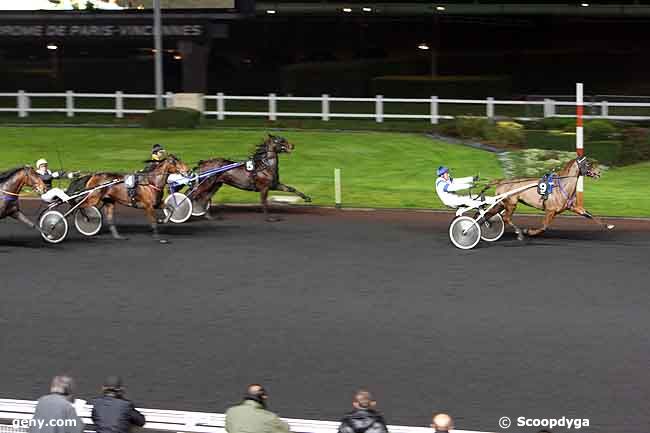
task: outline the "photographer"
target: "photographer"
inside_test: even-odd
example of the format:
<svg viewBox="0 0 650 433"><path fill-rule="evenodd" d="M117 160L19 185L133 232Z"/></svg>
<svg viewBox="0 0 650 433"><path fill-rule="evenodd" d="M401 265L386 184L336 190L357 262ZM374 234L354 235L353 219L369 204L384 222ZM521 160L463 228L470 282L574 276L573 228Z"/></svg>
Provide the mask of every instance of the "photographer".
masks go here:
<svg viewBox="0 0 650 433"><path fill-rule="evenodd" d="M134 426L142 427L145 423L145 418L140 412L136 410L132 402L128 400L124 397L124 391L121 378L117 376L111 376L106 379L102 389L103 395L93 400L92 418L97 433L129 433L131 427Z"/></svg>

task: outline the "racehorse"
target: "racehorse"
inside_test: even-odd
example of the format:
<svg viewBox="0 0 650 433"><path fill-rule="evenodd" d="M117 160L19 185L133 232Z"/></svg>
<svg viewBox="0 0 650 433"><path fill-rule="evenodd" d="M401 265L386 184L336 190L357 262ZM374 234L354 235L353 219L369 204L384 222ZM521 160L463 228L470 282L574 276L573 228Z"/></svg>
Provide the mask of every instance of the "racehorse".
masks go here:
<svg viewBox="0 0 650 433"><path fill-rule="evenodd" d="M505 223L512 227L517 235L518 239L523 240L523 235L536 236L544 232L551 223L555 216L567 210L590 219L611 230L615 227L610 224L606 224L576 203L576 189L579 176L585 176L597 179L600 177L600 170L594 166L585 156L567 161L560 171L554 174L553 179L554 186L550 194L545 198L535 189L540 179L530 178L520 178L499 180L489 183L496 187L496 196L500 195L528 185L535 185L516 193L510 195L503 199L502 203L487 214L494 214L506 209L502 216ZM534 229L526 229L522 230L511 221L518 202L545 211L542 227Z"/></svg>
<svg viewBox="0 0 650 433"><path fill-rule="evenodd" d="M259 192L264 214L267 221L278 221L268 216L268 204L267 200L269 190L289 192L297 195L307 202L311 201L310 197L292 187L279 182L279 153L290 153L295 147L283 137L269 135L263 142L257 146L251 158L252 165L238 167L227 171L220 175L206 178L193 189L189 195L196 207L206 209L213 195L220 189L223 184L229 185L239 189ZM195 169L199 173L229 165L236 162L222 158L216 158L200 161Z"/></svg>
<svg viewBox="0 0 650 433"><path fill-rule="evenodd" d="M114 224L114 209L115 203L143 209L151 225L154 239L164 243L168 242L159 236L155 211L161 204L164 190L169 174L178 173L184 176L188 176L189 168L179 159L173 155L169 155L163 160L150 165L148 169L134 175L141 180L136 183L136 190L133 199L129 196L124 175L112 173L98 173L86 176L74 182L67 191L68 195L84 189L89 189L114 180L121 180L122 182L91 192L88 197L79 207L84 208L95 206L102 203L106 210L106 215L112 236L116 239L125 239L118 232Z"/></svg>
<svg viewBox="0 0 650 433"><path fill-rule="evenodd" d="M25 166L25 167L14 168L0 174L0 192L1 196L0 207L0 219L9 216L27 225L32 228L40 229L22 213L19 207L19 196L20 192L24 186L29 186L33 188L41 195L45 193L47 187L32 167Z"/></svg>

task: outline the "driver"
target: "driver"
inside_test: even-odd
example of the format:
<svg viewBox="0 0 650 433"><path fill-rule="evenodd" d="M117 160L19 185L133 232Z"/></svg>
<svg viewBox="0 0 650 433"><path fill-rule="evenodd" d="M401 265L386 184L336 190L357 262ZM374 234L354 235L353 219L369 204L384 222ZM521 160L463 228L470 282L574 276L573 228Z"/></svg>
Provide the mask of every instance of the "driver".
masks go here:
<svg viewBox="0 0 650 433"><path fill-rule="evenodd" d="M52 188L52 183L54 179L60 179L65 177L72 180L78 172L73 172L67 173L63 171L56 171L52 172L48 166L48 161L43 158L36 161L36 172L41 179L45 184L48 190Z"/></svg>
<svg viewBox="0 0 650 433"><path fill-rule="evenodd" d="M473 186L474 182L478 181L478 176L458 178L451 178L449 168L440 165L437 170L438 177L435 183L436 191L440 199L445 205L453 208L457 208L461 206L474 207L479 207L483 201L473 199L468 195L459 195L454 192L467 189Z"/></svg>

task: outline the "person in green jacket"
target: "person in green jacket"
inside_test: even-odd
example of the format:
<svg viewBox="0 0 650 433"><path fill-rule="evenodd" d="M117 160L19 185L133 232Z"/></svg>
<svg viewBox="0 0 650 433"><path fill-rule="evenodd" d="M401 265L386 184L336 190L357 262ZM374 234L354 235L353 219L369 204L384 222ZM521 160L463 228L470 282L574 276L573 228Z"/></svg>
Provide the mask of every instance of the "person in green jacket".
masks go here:
<svg viewBox="0 0 650 433"><path fill-rule="evenodd" d="M243 400L240 404L229 408L226 413L226 426L225 428L228 433L290 433L289 425L283 421L274 413L266 409L268 395L264 387L258 384L251 384L248 387Z"/></svg>

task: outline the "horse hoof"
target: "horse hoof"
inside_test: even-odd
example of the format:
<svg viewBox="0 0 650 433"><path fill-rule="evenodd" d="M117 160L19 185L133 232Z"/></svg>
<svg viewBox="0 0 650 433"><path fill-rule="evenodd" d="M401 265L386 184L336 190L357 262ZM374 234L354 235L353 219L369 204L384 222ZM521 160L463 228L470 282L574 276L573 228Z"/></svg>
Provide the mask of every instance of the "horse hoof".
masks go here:
<svg viewBox="0 0 650 433"><path fill-rule="evenodd" d="M166 239L158 239L158 242L161 244L167 244L170 242Z"/></svg>
<svg viewBox="0 0 650 433"><path fill-rule="evenodd" d="M128 238L123 236L113 236L113 239L116 240L128 240Z"/></svg>
<svg viewBox="0 0 650 433"><path fill-rule="evenodd" d="M606 226L608 230L611 230L615 228L615 225L611 224L609 224Z"/></svg>
<svg viewBox="0 0 650 433"><path fill-rule="evenodd" d="M279 222L283 220L281 218L273 217L267 217L266 220L266 222Z"/></svg>

